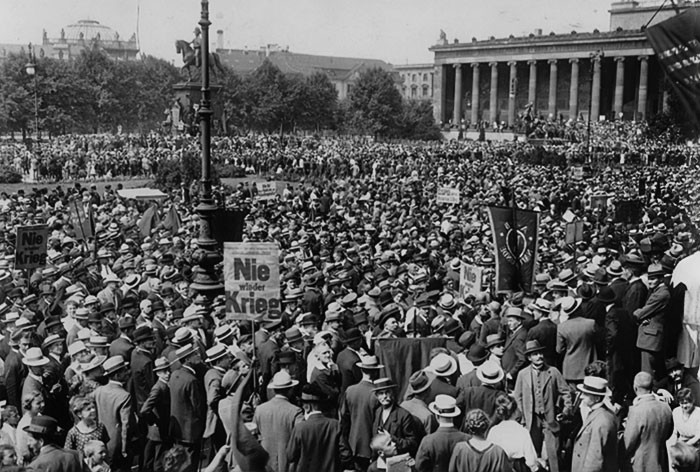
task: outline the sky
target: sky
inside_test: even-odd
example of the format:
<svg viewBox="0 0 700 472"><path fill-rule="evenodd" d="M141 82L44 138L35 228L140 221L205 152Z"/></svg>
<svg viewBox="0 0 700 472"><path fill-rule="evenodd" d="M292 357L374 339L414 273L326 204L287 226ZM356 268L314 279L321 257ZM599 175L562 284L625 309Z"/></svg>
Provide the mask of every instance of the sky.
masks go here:
<svg viewBox="0 0 700 472"><path fill-rule="evenodd" d="M430 63L434 59L428 48L436 43L442 28L451 43L455 38L468 43L472 38L485 39L491 36L501 37L527 35L539 27L545 32L568 33L572 31L608 30L611 0L492 0L479 2L466 0L210 0L210 40L214 45L217 29L224 29L224 47L240 49L257 49L266 44L277 44L298 53L381 59L393 64ZM196 0L0 0L0 43L40 43L44 28L50 37L59 37L61 28L82 19L95 20L118 31L122 38L127 39L137 30L138 17L141 52L170 60L178 60L174 45L176 39L192 40L192 32L200 18L200 2Z"/></svg>

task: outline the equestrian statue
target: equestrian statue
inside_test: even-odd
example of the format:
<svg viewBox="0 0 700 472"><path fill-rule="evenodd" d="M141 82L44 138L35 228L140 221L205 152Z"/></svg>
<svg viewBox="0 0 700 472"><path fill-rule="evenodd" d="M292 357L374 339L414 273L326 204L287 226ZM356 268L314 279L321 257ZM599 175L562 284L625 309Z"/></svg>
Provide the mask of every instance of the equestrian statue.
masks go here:
<svg viewBox="0 0 700 472"><path fill-rule="evenodd" d="M191 69L194 67L196 72L201 66L201 30L197 26L194 31L195 37L191 42L184 40L178 40L175 42L176 52L182 54L183 66L180 71L188 70L187 71L190 82L193 78ZM209 65L212 73L216 76L216 71L223 73L224 69L221 62L218 54L209 52Z"/></svg>

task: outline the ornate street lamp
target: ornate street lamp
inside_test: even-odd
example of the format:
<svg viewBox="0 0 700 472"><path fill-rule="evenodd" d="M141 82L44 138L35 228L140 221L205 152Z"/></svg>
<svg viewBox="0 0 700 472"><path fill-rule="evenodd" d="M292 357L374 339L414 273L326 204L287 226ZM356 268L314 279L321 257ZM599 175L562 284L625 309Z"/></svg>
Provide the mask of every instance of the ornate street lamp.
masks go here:
<svg viewBox="0 0 700 472"><path fill-rule="evenodd" d="M593 82L595 65L597 61L601 61L604 56L604 52L601 50L597 50L589 54L591 62L590 75L590 91L588 112L587 131L587 150L586 161L590 163L591 157L592 152L590 143L591 131L591 119L593 99Z"/></svg>
<svg viewBox="0 0 700 472"><path fill-rule="evenodd" d="M213 225L217 208L212 192L210 143L211 139L211 119L212 115L211 94L209 80L209 28L211 24L209 17L208 0L201 0L201 17L199 23L201 31L201 98L198 116L200 123L201 163L201 172L202 195L196 210L199 216L199 236L197 242L200 251L197 257L198 264L194 269L194 278L191 286L194 290L211 298L211 297L223 292L224 286L215 267L223 259L217 248L217 242L213 236Z"/></svg>
<svg viewBox="0 0 700 472"><path fill-rule="evenodd" d="M30 42L28 46L29 54L29 62L25 66L25 70L28 75L33 77L34 81L34 116L35 132L37 143L39 139L38 116L38 98L37 91L38 87L37 76L36 61L36 57L33 51L33 47Z"/></svg>

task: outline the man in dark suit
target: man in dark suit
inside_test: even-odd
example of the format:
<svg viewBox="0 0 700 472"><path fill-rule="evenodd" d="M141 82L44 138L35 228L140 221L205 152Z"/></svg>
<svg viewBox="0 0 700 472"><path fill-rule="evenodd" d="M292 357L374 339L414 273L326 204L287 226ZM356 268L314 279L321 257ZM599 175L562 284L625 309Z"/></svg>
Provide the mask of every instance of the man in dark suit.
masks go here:
<svg viewBox="0 0 700 472"><path fill-rule="evenodd" d="M30 425L23 429L29 434L28 445L30 449L36 456L33 461L29 464L29 469L35 471L68 472L87 472L89 469L86 464L82 462L77 451L64 449L57 445L56 437L57 435L58 424L55 419L49 416L40 415L32 418Z"/></svg>
<svg viewBox="0 0 700 472"><path fill-rule="evenodd" d="M668 287L663 283L664 271L660 264L653 264L649 266L648 275L650 293L644 306L631 313L639 324L637 335L637 348L641 350L641 370L650 373L657 379L664 373L663 357L665 316L670 299L670 293Z"/></svg>
<svg viewBox="0 0 700 472"><path fill-rule="evenodd" d="M352 459L350 451L341 432L340 424L338 420L325 417L321 412L322 392L312 384L308 384L303 387L301 400L304 408L305 420L300 422L294 427L286 449L286 455L289 462L288 471L293 472L319 471L336 472L352 469Z"/></svg>
<svg viewBox="0 0 700 472"><path fill-rule="evenodd" d="M385 431L390 434L396 443L398 454L408 453L414 457L420 441L424 435L417 425L411 414L396 404L395 397L395 392L396 384L391 380L387 378L383 378L375 381L374 392L380 405L375 411L372 429L372 437L381 431Z"/></svg>
<svg viewBox="0 0 700 472"><path fill-rule="evenodd" d="M479 386L466 388L460 391L457 399L458 405L462 407L462 410L481 409L490 417L494 416L496 405L496 401L499 396L506 394L503 382L505 376L504 372L498 364L493 360L489 360L480 365L476 370L476 377L481 382Z"/></svg>
<svg viewBox="0 0 700 472"><path fill-rule="evenodd" d="M615 294L617 300L622 301L628 288L629 284L627 280L623 276L625 271L622 265L619 261L615 260L610 263L606 270L607 273L611 278L608 284Z"/></svg>
<svg viewBox="0 0 700 472"><path fill-rule="evenodd" d="M630 407L624 433L624 443L626 459L631 465L631 470L635 472L644 472L667 471L669 467L666 444L673 431L673 419L670 407L664 402L656 398L652 391L653 377L647 372L639 372L634 379L634 389L636 396L634 403Z"/></svg>
<svg viewBox="0 0 700 472"><path fill-rule="evenodd" d="M22 411L21 398L23 384L28 371L26 367L21 360L24 354L29 347L31 342L31 335L28 331L18 330L12 333L10 342L11 350L5 360L5 384L8 404L16 407L18 411Z"/></svg>
<svg viewBox="0 0 700 472"><path fill-rule="evenodd" d="M143 465L146 470L160 470L164 453L171 445L169 434L170 406L170 394L168 384L170 376L170 364L165 357L161 357L155 361L153 370L157 379L150 392L139 413L140 417L148 424L147 440L143 454Z"/></svg>
<svg viewBox="0 0 700 472"><path fill-rule="evenodd" d="M107 445L108 457L110 457L110 466L113 471L129 471L131 467L131 459L134 451L131 447L135 429L135 417L132 410L132 398L125 387L130 375L128 365L121 356L113 356L106 360L102 367L106 376L109 380L107 384L97 387L94 392L95 401L100 422L104 424L109 437Z"/></svg>
<svg viewBox="0 0 700 472"><path fill-rule="evenodd" d="M438 429L433 433L429 434L422 439L415 458L415 471L420 472L435 472L448 470L451 457L455 444L469 439L469 435L458 430L454 424L454 419L461 415L461 410L457 407L455 398L445 395L439 395L434 402L429 405L429 409L435 416L439 424Z"/></svg>
<svg viewBox="0 0 700 472"><path fill-rule="evenodd" d="M199 350L195 345L190 343L175 351L175 357L181 362L181 367L173 372L169 381L171 410L170 421L170 436L175 444L180 444L186 449L190 465L188 471L198 470L201 444L205 427L207 406L205 390L202 382L197 378L196 373L197 366L201 363L201 356Z"/></svg>
<svg viewBox="0 0 700 472"><path fill-rule="evenodd" d="M128 315L121 318L118 323L120 333L119 337L112 341L109 350L110 357L119 356L125 359L131 359L131 353L135 346L133 342L133 335L135 328L135 319Z"/></svg>
<svg viewBox="0 0 700 472"><path fill-rule="evenodd" d="M635 331L636 325L632 317L623 309L615 291L609 286L600 289L597 297L600 302L604 304L606 312L605 318L604 349L607 367L608 377L613 394L613 400L621 405L625 397L631 397L631 387L632 381L630 373L635 366L636 342L635 337L629 335Z"/></svg>
<svg viewBox="0 0 700 472"><path fill-rule="evenodd" d="M537 323L528 330L526 341L537 340L539 344L542 348L545 362L550 366L558 366L556 351L556 342L557 326L550 318L550 314L552 306L552 302L543 298L539 298L529 306Z"/></svg>
<svg viewBox="0 0 700 472"><path fill-rule="evenodd" d="M527 341L525 352L530 362L529 366L519 372L516 382L513 395L524 418L525 426L529 431L538 454L543 457L542 451L543 445L547 458L556 459L559 448L559 423L557 419L558 407L563 402L565 415L570 413L572 402L569 388L558 368L547 365L544 354L545 350L537 340ZM559 472L559 465L558 460L549 460L549 470L553 472Z"/></svg>
<svg viewBox="0 0 700 472"><path fill-rule="evenodd" d="M362 379L362 373L357 365L361 360L359 350L362 345L362 336L358 328L352 328L345 332L345 338L341 341L345 344L345 348L341 350L337 357L336 362L341 375L341 395L348 387L357 383Z"/></svg>
<svg viewBox="0 0 700 472"><path fill-rule="evenodd" d="M527 363L524 352L527 335L527 331L523 324L525 317L521 308L515 307L511 307L507 309L505 314L508 328L502 361L502 365L509 385L513 385L518 373Z"/></svg>
<svg viewBox="0 0 700 472"><path fill-rule="evenodd" d="M617 421L614 413L610 411L604 402L605 396L611 394L605 379L590 376L585 378L582 384L577 387L581 394L582 412L584 416L583 424L575 438L573 448L572 471L584 471L615 472L619 471L618 456Z"/></svg>
<svg viewBox="0 0 700 472"><path fill-rule="evenodd" d="M357 383L348 387L342 396L340 404L340 418L343 435L348 444L357 470L366 470L370 462L371 455L370 444L372 437L372 425L374 418L374 412L380 404L373 392L374 386L374 381L378 378L380 370L384 366L380 364L375 356L369 356L357 364L362 373L362 379Z"/></svg>
<svg viewBox="0 0 700 472"><path fill-rule="evenodd" d="M265 323L270 333L267 340L257 347L258 353L258 357L260 364L260 373L262 380L260 387L261 394L266 398L266 391L267 385L274 374L279 370L278 365L278 355L281 350L284 335L280 330L281 326L281 321L272 323L272 322Z"/></svg>
<svg viewBox="0 0 700 472"><path fill-rule="evenodd" d="M622 306L628 313L632 313L643 306L647 299L648 289L644 282L641 278L645 271L646 266L643 258L639 254L632 253L624 256L623 261L625 273L628 283L627 289L622 300Z"/></svg>
<svg viewBox="0 0 700 472"><path fill-rule="evenodd" d="M149 394L155 382L155 376L153 372L154 361L153 354L155 343L153 331L150 327L144 325L137 328L134 332L134 341L137 345L131 354L130 364L132 373L131 392L135 402L136 411L140 411L142 406Z"/></svg>
<svg viewBox="0 0 700 472"><path fill-rule="evenodd" d="M432 402L439 394L455 397L458 395L458 389L454 384L455 382L454 377L458 370L457 362L451 355L444 353L440 353L431 360L428 370L434 374L434 378L425 396L426 404Z"/></svg>

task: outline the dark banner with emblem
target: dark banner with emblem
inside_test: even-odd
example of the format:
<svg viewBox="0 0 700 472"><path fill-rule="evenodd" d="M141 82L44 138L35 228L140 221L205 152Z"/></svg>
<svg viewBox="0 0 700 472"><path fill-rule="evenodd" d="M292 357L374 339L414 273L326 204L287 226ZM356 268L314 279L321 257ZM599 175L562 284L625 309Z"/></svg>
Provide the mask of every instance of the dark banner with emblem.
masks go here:
<svg viewBox="0 0 700 472"><path fill-rule="evenodd" d="M669 19L647 28L646 34L662 66L684 106L697 127L700 127L700 8L690 8L684 12Z"/></svg>
<svg viewBox="0 0 700 472"><path fill-rule="evenodd" d="M531 292L537 258L539 213L532 211L501 207L489 207L489 216L494 242L496 261L496 273L495 288L496 292L522 291Z"/></svg>

